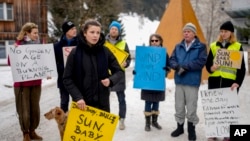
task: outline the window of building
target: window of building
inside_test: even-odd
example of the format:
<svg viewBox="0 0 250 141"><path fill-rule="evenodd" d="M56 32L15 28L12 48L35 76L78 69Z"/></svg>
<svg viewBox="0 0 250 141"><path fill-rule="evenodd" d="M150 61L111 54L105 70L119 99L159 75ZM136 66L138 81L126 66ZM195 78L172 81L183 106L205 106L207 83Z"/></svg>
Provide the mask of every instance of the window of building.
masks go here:
<svg viewBox="0 0 250 141"><path fill-rule="evenodd" d="M3 7L3 3L0 3L0 19L4 19L4 13L3 10L4 12Z"/></svg>
<svg viewBox="0 0 250 141"><path fill-rule="evenodd" d="M9 47L14 45L15 41L16 40L4 40L6 41L1 40L0 43L0 61L2 59L6 59L7 57L8 52L9 48L8 50Z"/></svg>
<svg viewBox="0 0 250 141"><path fill-rule="evenodd" d="M13 5L8 3L0 3L0 20L13 20Z"/></svg>
<svg viewBox="0 0 250 141"><path fill-rule="evenodd" d="M4 41L0 41L0 59L2 59L6 58L6 53L5 42Z"/></svg>

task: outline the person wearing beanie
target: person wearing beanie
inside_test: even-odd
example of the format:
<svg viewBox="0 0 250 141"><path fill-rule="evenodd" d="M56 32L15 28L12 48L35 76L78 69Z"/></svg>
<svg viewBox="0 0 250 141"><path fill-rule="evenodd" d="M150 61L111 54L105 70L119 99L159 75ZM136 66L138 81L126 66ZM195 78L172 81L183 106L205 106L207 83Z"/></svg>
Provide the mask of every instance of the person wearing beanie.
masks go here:
<svg viewBox="0 0 250 141"><path fill-rule="evenodd" d="M183 31L188 30L192 31L192 33L193 31L195 35L196 33L196 26L192 23L188 23L183 27Z"/></svg>
<svg viewBox="0 0 250 141"><path fill-rule="evenodd" d="M192 23L186 23L182 29L183 39L180 43L176 44L175 48L170 57L169 62L171 68L175 71L174 78L176 87L175 88L175 119L177 123L177 127L171 134L172 137L177 137L184 133L184 128L185 118L187 118L187 122L188 138L189 141L196 141L196 135L195 126L199 123L199 119L197 115L197 110L198 94L200 83L201 83L202 69L206 63L207 53L206 45L200 41L196 34L196 26Z"/></svg>
<svg viewBox="0 0 250 141"><path fill-rule="evenodd" d="M125 125L124 121L126 117L126 108L125 91L126 87L125 72L125 68L127 68L130 64L131 60L129 48L125 40L122 39L121 34L121 25L120 23L116 21L112 21L110 25L109 26L109 32L106 36L106 39L105 46L119 49L126 52L128 55L128 57L123 59L125 59L126 60L119 65L123 68L123 78L115 85L111 88L111 91L115 91L117 95L119 103L119 114L120 118L119 123L119 128L120 130L124 130L125 129ZM119 57L115 55L117 54L113 54L117 57Z"/></svg>
<svg viewBox="0 0 250 141"><path fill-rule="evenodd" d="M110 25L109 24L109 29L110 31L112 27L116 27L120 35L121 31L121 24L120 23L116 21L112 21Z"/></svg>
<svg viewBox="0 0 250 141"><path fill-rule="evenodd" d="M63 77L64 69L64 62L63 51L63 47L75 47L77 44L77 40L76 36L77 34L77 30L73 22L71 21L65 21L62 25L62 29L63 33L59 41L54 44L54 49L56 62L58 75L57 84L58 89L59 87L60 99L60 107L64 110L62 111L67 112L68 110L70 97L69 99L69 95L70 96L63 84L62 77Z"/></svg>
<svg viewBox="0 0 250 141"><path fill-rule="evenodd" d="M233 32L234 32L234 27L231 21L228 21L224 23L220 26L220 30L227 30Z"/></svg>
<svg viewBox="0 0 250 141"><path fill-rule="evenodd" d="M239 89L244 79L246 70L245 66L244 55L244 53L241 62L241 67L239 68L232 68L218 65L214 63L214 59L216 55L218 49L222 49L238 51L243 51L242 44L238 42L236 37L234 33L234 28L233 24L229 21L227 21L220 26L219 30L220 30L218 39L212 43L210 45L210 49L207 60L206 65L206 70L207 70L209 74L208 83L208 89L222 88L231 87L232 90L236 88L239 93ZM207 139L209 140L207 141L215 141L217 137L211 137ZM231 140L227 137L226 137L222 140L225 141L229 141ZM229 130L229 126L228 124L228 128Z"/></svg>
<svg viewBox="0 0 250 141"><path fill-rule="evenodd" d="M74 23L70 21L67 21L63 23L62 28L63 33L66 34L71 28L75 27Z"/></svg>

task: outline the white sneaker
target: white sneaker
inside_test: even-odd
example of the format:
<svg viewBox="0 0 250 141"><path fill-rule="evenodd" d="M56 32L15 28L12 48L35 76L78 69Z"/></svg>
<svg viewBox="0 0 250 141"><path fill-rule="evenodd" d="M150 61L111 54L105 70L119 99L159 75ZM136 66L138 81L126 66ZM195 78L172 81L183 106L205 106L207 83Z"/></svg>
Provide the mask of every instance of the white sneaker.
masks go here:
<svg viewBox="0 0 250 141"><path fill-rule="evenodd" d="M120 130L124 130L125 128L124 120L126 119L122 118L121 118L119 122L119 128Z"/></svg>

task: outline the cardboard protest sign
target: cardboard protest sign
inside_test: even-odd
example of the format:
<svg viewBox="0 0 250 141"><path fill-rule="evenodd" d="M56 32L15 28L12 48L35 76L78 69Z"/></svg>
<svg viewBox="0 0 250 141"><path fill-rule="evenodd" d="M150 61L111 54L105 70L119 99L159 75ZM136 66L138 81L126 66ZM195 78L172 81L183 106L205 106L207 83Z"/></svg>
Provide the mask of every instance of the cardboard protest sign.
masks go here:
<svg viewBox="0 0 250 141"><path fill-rule="evenodd" d="M84 111L79 109L78 108L75 102L72 102L71 107L69 112L66 126L64 134L63 141L112 141L113 136L119 119L119 116L109 113L93 107L89 106L86 107L88 108Z"/></svg>
<svg viewBox="0 0 250 141"><path fill-rule="evenodd" d="M166 73L164 69L163 69L166 65L166 50L165 48L155 47L138 46L136 47L135 56L135 69L136 73L134 76L134 83L133 87L136 88L150 90L165 90L165 77Z"/></svg>
<svg viewBox="0 0 250 141"><path fill-rule="evenodd" d="M204 90L200 91L201 97L202 108L204 113L206 137L229 137L230 133L229 128L231 124L238 124L240 119L240 113L239 100L237 96L237 92L236 88L233 92L230 88L222 88L220 89L216 89Z"/></svg>
<svg viewBox="0 0 250 141"><path fill-rule="evenodd" d="M62 48L63 52L63 56L64 66L66 65L67 58L69 55L72 49L76 47L74 46L70 46L68 47L64 47Z"/></svg>
<svg viewBox="0 0 250 141"><path fill-rule="evenodd" d="M9 48L9 54L11 66L12 73L14 82L21 82L31 80L35 80L50 77L57 77L57 70L56 66L55 59L53 44L31 44L27 45L20 45L16 47L13 46Z"/></svg>
<svg viewBox="0 0 250 141"><path fill-rule="evenodd" d="M242 51L238 51L223 49L218 49L214 60L214 64L218 65L223 66L234 68L239 68L237 69L241 68L242 59L243 55L243 52Z"/></svg>
<svg viewBox="0 0 250 141"><path fill-rule="evenodd" d="M117 60L120 65L122 66L122 64L125 60L126 62L126 60L129 55L126 51L121 50L113 45L113 44L106 42L105 41L105 45L108 49L109 47L109 50L113 53Z"/></svg>

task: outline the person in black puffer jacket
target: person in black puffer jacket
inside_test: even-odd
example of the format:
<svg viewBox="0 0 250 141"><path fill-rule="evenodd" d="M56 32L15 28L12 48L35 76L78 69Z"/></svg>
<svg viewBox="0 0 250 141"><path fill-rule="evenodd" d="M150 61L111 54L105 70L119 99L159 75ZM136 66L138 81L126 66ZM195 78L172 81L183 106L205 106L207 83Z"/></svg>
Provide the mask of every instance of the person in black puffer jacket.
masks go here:
<svg viewBox="0 0 250 141"><path fill-rule="evenodd" d="M110 112L110 104L109 100L110 92L110 88L118 82L123 76L122 70L115 57L109 49L104 46L105 40L104 34L101 33L101 25L98 21L90 19L86 21L77 37L78 43L76 47L71 52L68 57L63 77L63 82L65 87L68 91L72 97L72 100L76 102L79 109L84 110L86 107L86 105L94 107L105 111Z"/></svg>

